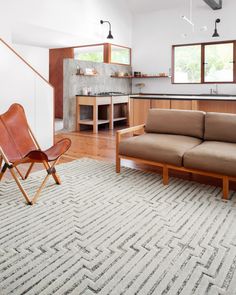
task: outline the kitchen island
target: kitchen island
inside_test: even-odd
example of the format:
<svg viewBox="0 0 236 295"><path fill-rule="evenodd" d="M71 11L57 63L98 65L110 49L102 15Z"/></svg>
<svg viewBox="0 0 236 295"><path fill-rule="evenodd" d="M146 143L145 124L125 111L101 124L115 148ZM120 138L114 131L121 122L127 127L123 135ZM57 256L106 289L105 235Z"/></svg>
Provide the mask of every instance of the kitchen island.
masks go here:
<svg viewBox="0 0 236 295"><path fill-rule="evenodd" d="M137 94L135 95L130 95L130 125L133 126L146 123L146 121L148 110L151 108L180 109L185 110L199 110L207 112L236 113L236 95L216 94L212 95L208 94Z"/></svg>
<svg viewBox="0 0 236 295"><path fill-rule="evenodd" d="M110 93L104 93L97 95L76 95L76 131L80 131L82 126L86 125L89 126L89 125L93 127L93 133L98 133L98 129L99 125L108 124L111 131L114 127L114 123L117 122L122 121L129 125L129 95Z"/></svg>

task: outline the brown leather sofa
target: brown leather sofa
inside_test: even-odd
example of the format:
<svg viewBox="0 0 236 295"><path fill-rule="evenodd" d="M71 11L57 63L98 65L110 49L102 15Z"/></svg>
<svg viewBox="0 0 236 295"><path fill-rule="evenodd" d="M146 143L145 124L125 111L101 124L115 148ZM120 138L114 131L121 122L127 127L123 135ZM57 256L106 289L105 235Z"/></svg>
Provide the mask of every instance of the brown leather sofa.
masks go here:
<svg viewBox="0 0 236 295"><path fill-rule="evenodd" d="M194 173L219 178L223 180L223 195L224 199L228 199L229 189L229 181L236 181L236 115L232 114L214 113L206 113L199 111L171 110L158 109L150 109L146 124L117 131L116 138L116 172L120 173L120 163L121 159L127 159L143 163L163 167L163 183L168 185L169 176L168 169L172 169ZM137 136L128 137L124 135L131 133Z"/></svg>

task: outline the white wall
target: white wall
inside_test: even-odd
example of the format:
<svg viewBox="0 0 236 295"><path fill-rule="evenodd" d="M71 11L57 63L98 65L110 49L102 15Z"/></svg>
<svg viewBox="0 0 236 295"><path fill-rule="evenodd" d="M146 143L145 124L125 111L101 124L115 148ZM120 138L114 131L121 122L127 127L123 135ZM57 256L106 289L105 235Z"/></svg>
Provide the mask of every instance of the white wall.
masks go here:
<svg viewBox="0 0 236 295"><path fill-rule="evenodd" d="M37 71L47 80L49 79L49 49L39 47L22 45L18 44L13 44L14 49Z"/></svg>
<svg viewBox="0 0 236 295"><path fill-rule="evenodd" d="M216 40L229 40L236 39L236 20L235 16L236 6L236 1L232 0L227 0L223 1L223 9L218 11L213 11L202 1L194 0L194 7L193 20L195 24L195 32L192 32L191 27L181 19L182 14L188 16L188 9L185 5L176 9L158 11L150 13L138 14L134 17L133 28L133 69L145 73L157 73L164 72L168 73L168 70L171 66L171 46L177 44L184 44L197 42L216 41L212 37L215 19L220 16L221 22L218 27L219 32L221 37ZM212 85L172 85L169 79L150 80L146 79L142 81L147 85L142 92L169 93L208 93ZM223 93L232 93L236 94L236 84L219 85L219 91ZM208 26L208 30L204 33L199 29L204 26ZM181 37L183 33L187 34L186 38ZM183 1L184 5L189 1ZM139 82L139 80L135 80L134 83ZM133 89L137 92L137 87Z"/></svg>
<svg viewBox="0 0 236 295"><path fill-rule="evenodd" d="M51 87L43 80L15 54L5 45L0 40L0 56L5 58L0 58L0 79L1 83L0 92L0 114L6 112L12 103L20 103L25 109L28 121L36 136L42 148L47 148L53 144L53 137L54 128L53 124L54 104L53 88Z"/></svg>

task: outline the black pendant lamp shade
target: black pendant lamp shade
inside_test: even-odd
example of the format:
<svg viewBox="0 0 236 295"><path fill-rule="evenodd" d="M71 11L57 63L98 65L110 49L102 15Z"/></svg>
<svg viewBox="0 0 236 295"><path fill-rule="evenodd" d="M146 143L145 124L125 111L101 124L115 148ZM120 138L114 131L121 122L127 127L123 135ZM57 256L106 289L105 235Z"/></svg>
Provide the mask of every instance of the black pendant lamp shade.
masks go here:
<svg viewBox="0 0 236 295"><path fill-rule="evenodd" d="M111 23L109 21L105 21L101 20L100 21L101 24L108 23L109 25L109 33L107 37L107 39L113 39L113 37L111 31Z"/></svg>
<svg viewBox="0 0 236 295"><path fill-rule="evenodd" d="M215 27L214 32L212 36L213 37L220 37L219 33L218 35L217 27L217 23L220 23L221 20L219 18L215 20Z"/></svg>

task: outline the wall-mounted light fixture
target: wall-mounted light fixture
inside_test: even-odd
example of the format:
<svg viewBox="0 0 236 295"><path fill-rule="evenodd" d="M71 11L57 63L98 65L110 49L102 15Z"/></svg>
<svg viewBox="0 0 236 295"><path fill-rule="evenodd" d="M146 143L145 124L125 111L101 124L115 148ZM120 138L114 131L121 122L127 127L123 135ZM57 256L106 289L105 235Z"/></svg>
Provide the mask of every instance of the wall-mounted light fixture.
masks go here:
<svg viewBox="0 0 236 295"><path fill-rule="evenodd" d="M109 21L105 21L101 20L100 21L101 24L108 23L109 25L109 33L107 37L107 39L113 39L113 37L111 31L111 23Z"/></svg>
<svg viewBox="0 0 236 295"><path fill-rule="evenodd" d="M215 27L214 32L212 36L213 37L220 37L220 35L218 33L217 28L217 24L220 23L221 20L218 18L215 20Z"/></svg>

